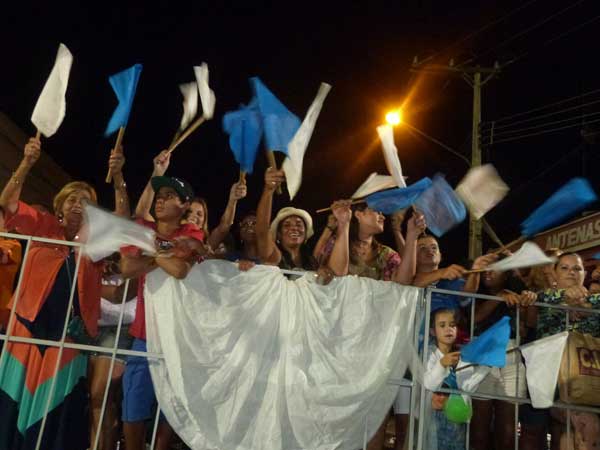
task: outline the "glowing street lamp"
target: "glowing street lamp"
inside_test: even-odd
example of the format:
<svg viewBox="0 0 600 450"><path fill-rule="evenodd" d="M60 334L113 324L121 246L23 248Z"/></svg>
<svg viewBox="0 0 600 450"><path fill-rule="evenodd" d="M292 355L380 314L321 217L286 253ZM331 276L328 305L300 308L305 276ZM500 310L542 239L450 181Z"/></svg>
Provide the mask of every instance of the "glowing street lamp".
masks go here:
<svg viewBox="0 0 600 450"><path fill-rule="evenodd" d="M387 123L393 126L399 125L402 121L402 111L400 110L393 110L395 111L391 111L386 114L386 119Z"/></svg>

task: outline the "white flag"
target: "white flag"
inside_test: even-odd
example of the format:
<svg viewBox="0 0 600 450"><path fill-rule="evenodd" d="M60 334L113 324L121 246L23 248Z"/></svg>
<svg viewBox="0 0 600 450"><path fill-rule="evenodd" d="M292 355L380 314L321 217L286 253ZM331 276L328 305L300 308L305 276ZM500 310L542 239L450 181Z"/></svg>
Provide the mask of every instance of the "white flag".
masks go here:
<svg viewBox="0 0 600 450"><path fill-rule="evenodd" d="M383 148L383 152L387 168L390 174L396 183L397 187L402 188L406 187L402 171L397 149L394 143L393 127L389 125L380 125L377 129Z"/></svg>
<svg viewBox="0 0 600 450"><path fill-rule="evenodd" d="M562 358L566 342L567 342L568 332L564 332L546 337L525 345L521 347L521 352L525 360L526 368L526 376L530 397L534 408L548 408L552 406Z"/></svg>
<svg viewBox="0 0 600 450"><path fill-rule="evenodd" d="M155 242L155 232L148 228L140 225L132 221L105 211L95 206L89 204L85 206L87 234L86 244L83 248L84 253L94 262L98 261L120 250L121 247L132 245L137 247L150 254L156 253Z"/></svg>
<svg viewBox="0 0 600 450"><path fill-rule="evenodd" d="M374 172L366 179L352 196L351 199L357 199L365 197L373 193L383 190L396 187L396 183L393 177L388 175L381 175Z"/></svg>
<svg viewBox="0 0 600 450"><path fill-rule="evenodd" d="M192 82L188 83L178 85L183 98L183 112L180 127L180 131L184 131L196 116L198 107L198 86L196 82Z"/></svg>
<svg viewBox="0 0 600 450"><path fill-rule="evenodd" d="M321 82L318 92L305 117L300 127L288 145L288 156L284 161L282 168L286 175L286 183L291 200L294 198L300 188L302 177L303 158L310 140L325 99L331 88L329 84Z"/></svg>
<svg viewBox="0 0 600 450"><path fill-rule="evenodd" d="M461 199L465 204L473 216L478 220L486 214L491 209L495 206L507 195L509 188L500 177L494 166L490 164L471 168L455 190Z"/></svg>
<svg viewBox="0 0 600 450"><path fill-rule="evenodd" d="M56 133L64 118L66 110L66 104L65 95L68 84L69 75L73 60L73 56L67 47L62 42L59 46L54 66L49 76L39 97L32 114L31 121L42 134L47 138Z"/></svg>
<svg viewBox="0 0 600 450"><path fill-rule="evenodd" d="M512 255L502 260L492 264L487 267L487 270L501 271L505 271L519 268L550 264L554 263L557 259L553 257L549 257L540 249L538 245L530 241L524 243L520 249Z"/></svg>
<svg viewBox="0 0 600 450"><path fill-rule="evenodd" d="M202 63L201 66L195 66L194 70L203 111L203 117L208 120L213 118L216 100L214 92L209 86L209 71L206 63Z"/></svg>

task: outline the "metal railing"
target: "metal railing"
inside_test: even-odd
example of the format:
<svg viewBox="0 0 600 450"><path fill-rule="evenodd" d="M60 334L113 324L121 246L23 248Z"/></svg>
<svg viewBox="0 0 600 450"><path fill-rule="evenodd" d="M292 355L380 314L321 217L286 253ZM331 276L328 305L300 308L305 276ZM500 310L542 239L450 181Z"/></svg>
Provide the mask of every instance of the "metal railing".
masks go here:
<svg viewBox="0 0 600 450"><path fill-rule="evenodd" d="M97 450L109 395L109 390L117 356L140 356L156 360L165 359L159 354L118 348L120 335L123 331L124 306L126 301L129 281L125 282L115 340L112 347L82 344L67 341L67 332L82 253L78 251L74 281L71 286L67 310L60 341L16 336L11 334L16 317L16 312L22 288L24 270L20 271L13 298L13 306L10 313L8 326L5 334L0 333L0 341L5 341L0 354L0 367L3 367L9 342L42 345L59 349L55 370L36 444L36 450L40 449L48 415L56 387L56 377L64 349L74 349L86 352L95 352L109 355L111 360L107 377L96 436L91 449ZM485 295L427 288L421 289L418 300L413 340L415 348L419 349L423 367L427 365L427 350L429 346L429 332L432 294L438 293L473 299L470 305L470 337L474 336L476 301L481 300L504 302L502 298ZM411 388L408 431L405 436L408 442L405 448L423 450L426 426L429 418L425 416L425 405L427 390L414 376L412 380L390 380L390 384ZM452 394L464 394L476 399L495 399L514 403L515 412L514 425L514 449L518 450L519 408L521 404L531 404L530 398L489 394L481 392L469 392L458 389L439 388L436 392ZM0 238L18 239L26 244L22 259L22 269L28 262L28 256L33 243L70 247L77 250L82 246L78 243L10 233L0 233ZM600 408L565 403L558 400L552 407L567 410L567 441L571 436L570 411L580 411L600 414ZM599 314L600 310L542 303L536 303L532 306L562 310L566 312L565 327L569 328L569 312L583 312L587 314ZM521 315L518 306L515 313L515 343L518 348L521 342L520 329ZM153 422L153 429L150 449L154 449L159 420L160 411L158 407ZM526 375L520 373L520 365L517 358L517 374L515 382L515 394L518 394L520 377ZM369 432L365 423L363 448L367 448ZM293 275L304 275L306 272L281 270L285 273ZM413 411L418 400L420 413L416 419ZM467 424L467 450L469 447L469 428ZM425 331L421 336L422 324ZM423 341L420 346L421 337Z"/></svg>

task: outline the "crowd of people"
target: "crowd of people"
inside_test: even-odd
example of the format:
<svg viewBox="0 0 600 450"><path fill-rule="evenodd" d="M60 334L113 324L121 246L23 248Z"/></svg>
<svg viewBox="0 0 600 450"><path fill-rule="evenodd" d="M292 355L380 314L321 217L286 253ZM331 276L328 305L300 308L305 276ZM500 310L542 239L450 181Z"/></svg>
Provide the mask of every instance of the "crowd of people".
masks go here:
<svg viewBox="0 0 600 450"><path fill-rule="evenodd" d="M255 264L273 265L284 269L317 271L321 283L349 275L415 286L498 296L505 301L477 300L470 318L472 298L434 292L431 299L431 334L424 384L431 393L428 406L437 431L431 449L467 449L466 424L452 423L442 412L449 395L436 392L441 387L456 388L456 377L481 381L476 392L507 397L527 397L525 370L518 351L509 354L505 368L462 370L460 347L469 340L471 319L477 336L507 314L511 319L511 349L519 336L524 343L565 330L565 312L533 306L536 301L595 309L600 303L600 270L594 270L588 278L580 255L552 250L557 264L510 272L480 271L504 256L491 252L476 259L468 267L443 262L438 240L427 232L426 218L416 210L399 211L391 217L393 248L378 241L387 224L384 215L362 203L353 205L347 199L334 202L326 225L312 246L309 241L315 233L312 216L302 208L286 207L273 214L273 196L285 179L284 171L271 167L266 170L263 191L255 210L236 216L236 205L246 197L247 187L241 180L233 184L220 221L212 231L208 226L208 205L184 179L166 175L171 156L165 150L154 158L152 175L132 212L122 169L126 161L120 148L112 150L108 164L113 177L115 214L132 219L156 232L158 253L149 256L136 247L122 247L121 252L95 264L78 251L78 247L32 241L23 260L24 241L0 237L0 330L14 336L60 341L66 329L66 341L123 349L146 351L144 288L146 274L158 268L177 279L185 278L193 266L213 257L236 262L241 270L251 270ZM9 342L0 361L0 450L35 448L52 384L55 392L48 411L41 449L92 449L97 438L101 450L114 450L122 434L126 450L145 449L151 420L155 417L156 402L147 359L139 356L118 357L111 368L111 355L102 351L92 354L69 348ZM31 138L25 146L23 158L0 194L0 231L78 243L82 241L85 203L98 204L95 188L84 182L70 182L55 195L52 213L40 205L29 205L21 200L21 190L42 151L40 139ZM520 449L545 449L550 432L552 449L591 449L600 446L600 421L596 414L575 411L569 416L573 432L566 435L567 415L561 409L539 410L525 405L518 414ZM478 450L512 448L516 433L514 404L508 400L474 400L469 447ZM370 450L384 449L388 421L395 421L397 449L406 448L411 391L401 388L390 412L368 444ZM569 313L571 328L600 338L600 323L596 315ZM156 450L169 449L176 438L167 420L161 416L156 437ZM99 428L105 390L109 391L103 421ZM12 297L19 271L22 279L17 296Z"/></svg>

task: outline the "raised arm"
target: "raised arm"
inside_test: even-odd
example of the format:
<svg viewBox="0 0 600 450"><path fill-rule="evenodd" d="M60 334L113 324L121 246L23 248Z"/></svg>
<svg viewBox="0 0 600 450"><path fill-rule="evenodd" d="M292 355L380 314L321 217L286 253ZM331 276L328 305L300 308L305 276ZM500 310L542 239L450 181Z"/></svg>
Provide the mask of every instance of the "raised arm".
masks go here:
<svg viewBox="0 0 600 450"><path fill-rule="evenodd" d="M115 192L115 214L127 218L131 217L130 203L122 170L125 162L125 159L123 153L123 148L119 147L118 149L112 149L109 160L109 169L113 176L113 184Z"/></svg>
<svg viewBox="0 0 600 450"><path fill-rule="evenodd" d="M426 227L424 215L415 211L409 220L407 226L407 232L406 239L401 256L401 263L395 271L392 278L394 281L404 285L412 285L416 274L417 244L418 237L422 234Z"/></svg>
<svg viewBox="0 0 600 450"><path fill-rule="evenodd" d="M257 209L256 236L260 260L265 264L274 265L278 265L281 259L281 253L277 247L270 233L270 225L272 210L273 195L278 186L286 179L283 170L276 170L270 167L266 170L265 177L265 185Z"/></svg>
<svg viewBox="0 0 600 450"><path fill-rule="evenodd" d="M247 188L245 183L237 182L231 186L228 202L225 210L217 227L211 231L208 241L212 249L216 249L219 245L226 237L230 230L235 218L237 202L247 196Z"/></svg>
<svg viewBox="0 0 600 450"><path fill-rule="evenodd" d="M313 257L321 264L324 255L322 254L328 241L333 235L337 228L337 221L334 215L330 214L325 228L323 230L313 250Z"/></svg>
<svg viewBox="0 0 600 450"><path fill-rule="evenodd" d="M480 277L480 273L472 273L467 276L465 284L463 288L463 292L475 293L479 290ZM475 259L472 266L472 270L484 269L489 265L498 259L498 256L492 253L485 255L481 256Z"/></svg>
<svg viewBox="0 0 600 450"><path fill-rule="evenodd" d="M438 269L430 272L425 272L417 273L414 278L413 285L419 287L426 287L443 279L452 280L462 277L466 269L459 265L454 264L442 269Z"/></svg>
<svg viewBox="0 0 600 450"><path fill-rule="evenodd" d="M396 250L399 255L404 255L404 251L406 244L406 242L402 233L402 229L401 227L405 217L406 209L395 212L391 218L391 227L395 242L396 246ZM401 257L404 259L404 256Z"/></svg>
<svg viewBox="0 0 600 450"><path fill-rule="evenodd" d="M349 266L349 226L352 215L350 207L351 200L341 200L333 203L331 208L337 224L336 239L328 262L328 266L336 276L344 276L348 274Z"/></svg>
<svg viewBox="0 0 600 450"><path fill-rule="evenodd" d="M151 215L150 212L154 198L154 191L149 180L137 204L135 211L135 218L141 218L148 221L154 221L154 219ZM159 155L154 158L153 163L153 171L151 177L159 176L163 176L169 166L170 160L170 155L167 150L163 150Z"/></svg>
<svg viewBox="0 0 600 450"><path fill-rule="evenodd" d="M39 158L41 153L41 140L31 137L24 148L24 154L23 158L0 194L0 206L6 211L13 215L17 211L18 203L20 199L23 184L29 172Z"/></svg>

